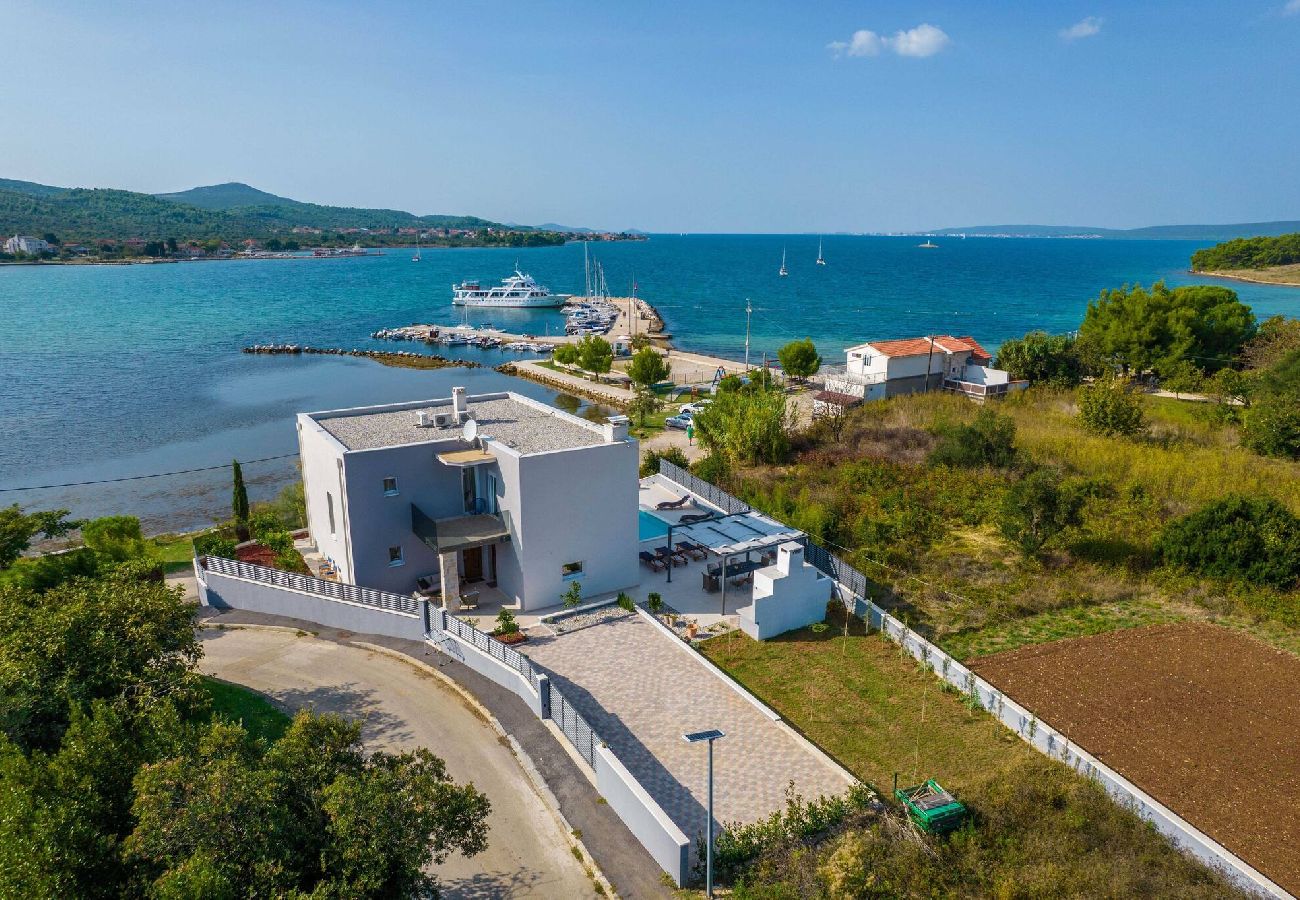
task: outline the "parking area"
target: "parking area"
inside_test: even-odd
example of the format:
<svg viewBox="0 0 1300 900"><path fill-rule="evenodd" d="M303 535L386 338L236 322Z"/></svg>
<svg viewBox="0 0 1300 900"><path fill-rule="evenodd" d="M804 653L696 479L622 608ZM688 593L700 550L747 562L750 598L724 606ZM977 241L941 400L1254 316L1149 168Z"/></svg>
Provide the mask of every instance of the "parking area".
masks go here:
<svg viewBox="0 0 1300 900"><path fill-rule="evenodd" d="M757 821L784 807L788 785L805 798L841 793L851 785L850 776L779 722L771 719L703 661L699 655L637 613L612 614L597 624L559 635L530 632L530 641L521 649L552 674L554 682L672 820L692 839L704 833L707 797L707 758L704 746L686 744L683 733L715 728L727 733L715 746L715 817L721 823Z"/></svg>

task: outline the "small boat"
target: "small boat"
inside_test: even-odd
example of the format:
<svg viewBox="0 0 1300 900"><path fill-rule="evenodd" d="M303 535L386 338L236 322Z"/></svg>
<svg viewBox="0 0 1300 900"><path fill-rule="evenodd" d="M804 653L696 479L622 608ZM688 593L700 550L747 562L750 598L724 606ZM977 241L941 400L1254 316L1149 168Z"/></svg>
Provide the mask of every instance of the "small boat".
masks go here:
<svg viewBox="0 0 1300 900"><path fill-rule="evenodd" d="M917 246L920 248L931 249L935 249L939 247L931 240L927 239L927 241Z"/></svg>
<svg viewBox="0 0 1300 900"><path fill-rule="evenodd" d="M784 277L788 276L788 271L786 265L786 250L783 246L782 262L778 274L780 277Z"/></svg>
<svg viewBox="0 0 1300 900"><path fill-rule="evenodd" d="M420 245L418 235L417 238L417 246L414 254L411 261L418 262L421 260Z"/></svg>
<svg viewBox="0 0 1300 900"><path fill-rule="evenodd" d="M822 244L822 240L823 239L819 238L819 246L818 255L816 261L816 265L825 266L826 262L823 255Z"/></svg>

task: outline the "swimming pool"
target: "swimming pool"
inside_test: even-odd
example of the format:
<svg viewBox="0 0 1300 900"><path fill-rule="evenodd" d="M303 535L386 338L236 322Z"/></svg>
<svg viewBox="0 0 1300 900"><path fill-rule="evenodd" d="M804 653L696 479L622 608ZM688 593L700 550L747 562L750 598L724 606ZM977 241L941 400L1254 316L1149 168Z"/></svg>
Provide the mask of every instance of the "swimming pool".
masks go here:
<svg viewBox="0 0 1300 900"><path fill-rule="evenodd" d="M664 520L644 509L639 509L638 516L639 540L643 541L666 536L669 528L668 523Z"/></svg>

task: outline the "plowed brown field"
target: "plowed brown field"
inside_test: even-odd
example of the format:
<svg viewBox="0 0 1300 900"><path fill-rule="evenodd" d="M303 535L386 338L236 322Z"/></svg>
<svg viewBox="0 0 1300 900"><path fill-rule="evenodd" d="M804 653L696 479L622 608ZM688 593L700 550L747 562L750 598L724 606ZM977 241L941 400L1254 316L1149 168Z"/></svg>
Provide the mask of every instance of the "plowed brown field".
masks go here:
<svg viewBox="0 0 1300 900"><path fill-rule="evenodd" d="M1099 635L1022 648L976 660L973 669L1046 722L1290 892L1300 895L1300 659L1235 631L1210 624L1172 624L1120 630Z"/></svg>

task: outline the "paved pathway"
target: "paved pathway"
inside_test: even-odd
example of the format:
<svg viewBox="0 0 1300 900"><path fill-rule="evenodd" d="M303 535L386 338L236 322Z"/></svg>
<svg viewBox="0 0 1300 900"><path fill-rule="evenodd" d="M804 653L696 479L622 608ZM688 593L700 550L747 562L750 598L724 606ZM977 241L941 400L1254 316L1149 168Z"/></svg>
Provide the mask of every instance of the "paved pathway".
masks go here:
<svg viewBox="0 0 1300 900"><path fill-rule="evenodd" d="M448 897L466 898L516 896L581 898L595 896L592 882L570 851L570 841L497 733L446 684L411 664L367 649L343 645L284 630L207 629L201 634L205 653L201 667L206 673L263 691L290 708L310 707L364 720L363 739L371 749L404 750L423 745L445 760L456 781L471 781L491 799L489 848L472 859L454 855L435 870Z"/></svg>
<svg viewBox="0 0 1300 900"><path fill-rule="evenodd" d="M789 782L806 798L844 792L851 782L843 772L780 724L769 719L706 665L698 655L639 615L630 615L553 638L532 633L524 649L533 660L553 673L555 683L689 838L703 834L707 803L706 750L682 740L685 732L719 727L727 736L715 745L715 814L719 822L754 822L783 807Z"/></svg>

